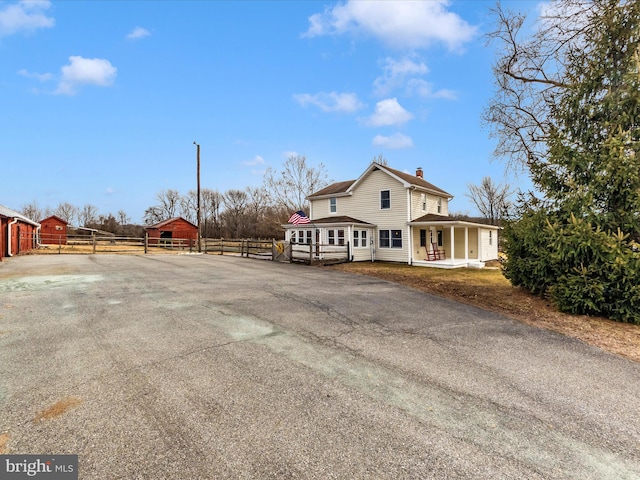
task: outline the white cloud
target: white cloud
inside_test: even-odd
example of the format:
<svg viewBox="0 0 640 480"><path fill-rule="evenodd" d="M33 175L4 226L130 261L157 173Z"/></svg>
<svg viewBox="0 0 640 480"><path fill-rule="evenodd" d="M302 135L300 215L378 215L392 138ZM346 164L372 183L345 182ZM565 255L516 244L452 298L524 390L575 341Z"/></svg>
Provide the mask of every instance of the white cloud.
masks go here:
<svg viewBox="0 0 640 480"><path fill-rule="evenodd" d="M315 94L294 94L293 97L301 106L306 107L310 105L315 106L325 112L331 112L352 113L360 109L364 106L359 100L356 94L352 93L343 93L331 92L327 93L322 92Z"/></svg>
<svg viewBox="0 0 640 480"><path fill-rule="evenodd" d="M422 79L410 79L407 83L407 92L412 95L415 94L424 98L436 98L452 100L457 100L457 94L455 91L447 89L434 90L433 84L429 83Z"/></svg>
<svg viewBox="0 0 640 480"><path fill-rule="evenodd" d="M413 146L413 142L411 138L399 133L397 133L390 136L377 135L373 138L372 143L373 146L394 149L408 148Z"/></svg>
<svg viewBox="0 0 640 480"><path fill-rule="evenodd" d="M135 40L143 38L151 35L151 33L146 29L142 27L137 26L125 37L130 40Z"/></svg>
<svg viewBox="0 0 640 480"><path fill-rule="evenodd" d="M18 74L27 78L33 78L38 80L41 82L45 82L51 80L54 76L50 73L41 74L28 72L27 70L23 69L22 69L17 72Z"/></svg>
<svg viewBox="0 0 640 480"><path fill-rule="evenodd" d="M114 189L111 187L107 187L105 191L106 196L107 195L111 195L115 193L115 189Z"/></svg>
<svg viewBox="0 0 640 480"><path fill-rule="evenodd" d="M392 98L378 102L374 113L365 120L365 124L375 127L384 126L399 125L405 123L414 117L413 115L402 107L398 102L396 98Z"/></svg>
<svg viewBox="0 0 640 480"><path fill-rule="evenodd" d="M399 48L425 48L436 42L442 42L451 50L459 49L462 45L475 37L477 32L477 27L472 26L456 14L447 10L449 0L408 1L348 0L347 2L326 8L324 12L312 15L309 19L310 27L304 35L310 37L325 35L335 35L352 33L369 35L377 38L389 45Z"/></svg>
<svg viewBox="0 0 640 480"><path fill-rule="evenodd" d="M266 164L264 158L259 155L255 155L257 156L252 160L243 162L245 166L254 166Z"/></svg>
<svg viewBox="0 0 640 480"><path fill-rule="evenodd" d="M396 88L403 85L408 77L426 75L429 71L427 65L421 62L416 62L407 57L397 61L392 58L387 57L384 61L383 75L374 81L375 92L379 95L385 95Z"/></svg>
<svg viewBox="0 0 640 480"><path fill-rule="evenodd" d="M115 78L117 73L117 68L111 65L108 60L95 58L91 59L78 56L69 56L70 64L62 67L62 76L55 94L74 95L79 87L83 85L109 86L113 84Z"/></svg>
<svg viewBox="0 0 640 480"><path fill-rule="evenodd" d="M55 23L55 19L47 16L44 12L50 7L51 2L47 0L23 0L7 6L0 11L0 37L10 35L21 32L30 33L40 28L48 28L53 27Z"/></svg>

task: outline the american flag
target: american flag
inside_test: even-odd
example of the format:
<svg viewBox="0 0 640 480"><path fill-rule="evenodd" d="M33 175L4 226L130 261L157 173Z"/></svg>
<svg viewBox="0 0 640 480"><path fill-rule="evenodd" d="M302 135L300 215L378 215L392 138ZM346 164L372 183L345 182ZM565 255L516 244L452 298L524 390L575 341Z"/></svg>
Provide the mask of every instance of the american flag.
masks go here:
<svg viewBox="0 0 640 480"><path fill-rule="evenodd" d="M288 221L288 223L292 223L296 225L303 224L307 224L311 223L310 219L308 218L302 210L296 212L291 215Z"/></svg>

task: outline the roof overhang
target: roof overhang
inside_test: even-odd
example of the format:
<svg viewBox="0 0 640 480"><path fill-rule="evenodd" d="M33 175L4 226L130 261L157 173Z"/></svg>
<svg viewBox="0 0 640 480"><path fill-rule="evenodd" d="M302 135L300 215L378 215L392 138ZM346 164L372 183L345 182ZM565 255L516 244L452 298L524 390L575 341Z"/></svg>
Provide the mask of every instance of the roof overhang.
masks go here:
<svg viewBox="0 0 640 480"><path fill-rule="evenodd" d="M465 221L453 220L432 220L430 221L416 221L408 222L409 225L414 226L433 226L474 227L482 228L494 230L498 230L502 229L502 227L486 224Z"/></svg>

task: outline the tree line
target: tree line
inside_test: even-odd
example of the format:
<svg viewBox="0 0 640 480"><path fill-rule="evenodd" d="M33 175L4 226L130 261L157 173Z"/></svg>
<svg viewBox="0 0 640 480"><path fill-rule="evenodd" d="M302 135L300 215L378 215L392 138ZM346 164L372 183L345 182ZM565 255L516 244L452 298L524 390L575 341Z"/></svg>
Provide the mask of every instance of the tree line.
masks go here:
<svg viewBox="0 0 640 480"><path fill-rule="evenodd" d="M286 160L281 171L269 167L265 172L262 186L228 190L224 192L203 188L200 193L200 206L201 232L204 237L217 238L280 238L282 234L282 224L286 223L291 213L300 210L307 212L309 207L306 197L311 193L325 187L329 182L325 166L321 163L316 166L309 165L305 156L295 155ZM89 204L79 207L63 201L53 208L49 207L42 208L34 201L22 207L21 214L38 221L53 215L67 221L70 225L94 229L119 235L140 237L144 234L144 226L131 224L131 219L123 209L114 214L99 214L96 206ZM183 193L173 189L163 189L156 194L156 203L145 209L143 220L147 226L175 217L182 217L193 224L197 224L197 192L193 190Z"/></svg>

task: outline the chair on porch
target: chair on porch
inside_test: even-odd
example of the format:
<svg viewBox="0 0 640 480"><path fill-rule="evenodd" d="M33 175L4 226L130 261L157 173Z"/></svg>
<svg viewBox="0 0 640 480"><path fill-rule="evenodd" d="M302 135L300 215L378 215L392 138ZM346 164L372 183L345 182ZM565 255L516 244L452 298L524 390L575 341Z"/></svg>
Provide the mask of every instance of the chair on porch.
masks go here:
<svg viewBox="0 0 640 480"><path fill-rule="evenodd" d="M425 248L427 251L427 261L443 260L446 258L444 249L439 248L436 242L431 242L431 251L426 245Z"/></svg>

